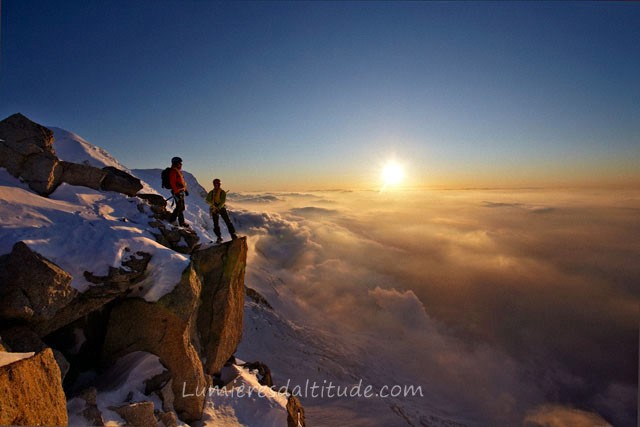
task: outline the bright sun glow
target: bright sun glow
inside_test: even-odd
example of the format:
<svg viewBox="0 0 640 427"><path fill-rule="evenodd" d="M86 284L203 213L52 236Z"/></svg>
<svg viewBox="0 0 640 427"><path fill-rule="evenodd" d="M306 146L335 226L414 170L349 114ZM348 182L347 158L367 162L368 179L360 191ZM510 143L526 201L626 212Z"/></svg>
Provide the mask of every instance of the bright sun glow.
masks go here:
<svg viewBox="0 0 640 427"><path fill-rule="evenodd" d="M404 171L401 165L395 162L391 161L386 164L383 169L382 174L382 178L384 186L392 186L400 184L404 178Z"/></svg>

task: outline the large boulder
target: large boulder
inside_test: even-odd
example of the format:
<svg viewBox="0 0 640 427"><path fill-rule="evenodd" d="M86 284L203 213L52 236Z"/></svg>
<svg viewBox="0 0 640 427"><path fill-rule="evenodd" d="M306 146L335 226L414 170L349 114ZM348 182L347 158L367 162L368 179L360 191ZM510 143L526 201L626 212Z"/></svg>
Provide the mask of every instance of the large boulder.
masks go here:
<svg viewBox="0 0 640 427"><path fill-rule="evenodd" d="M48 195L60 184L62 175L62 168L55 154L53 147L53 133L48 129L30 120L19 112L0 122L0 167L5 167L13 176L22 178L29 185L31 189L42 195Z"/></svg>
<svg viewBox="0 0 640 427"><path fill-rule="evenodd" d="M107 174L101 184L101 189L107 191L116 191L133 197L137 192L143 188L140 179L137 178L125 172L114 167L109 166L101 169Z"/></svg>
<svg viewBox="0 0 640 427"><path fill-rule="evenodd" d="M192 255L192 262L203 283L197 320L197 329L199 336L201 354L205 364L205 371L212 375L219 372L229 358L235 351L242 337L244 300L244 279L247 251L246 238L243 237L222 245L213 246L205 249L195 251Z"/></svg>
<svg viewBox="0 0 640 427"><path fill-rule="evenodd" d="M16 113L5 119L0 122L0 138L4 140L3 145L24 156L45 152L55 155L53 144L53 131L32 121L20 113Z"/></svg>
<svg viewBox="0 0 640 427"><path fill-rule="evenodd" d="M108 173L102 169L88 165L62 161L60 163L63 170L62 177L62 181L75 186L83 186L98 190L102 189L102 183Z"/></svg>
<svg viewBox="0 0 640 427"><path fill-rule="evenodd" d="M0 367L0 425L68 425L68 420L65 395L62 388L60 371L50 348L31 356ZM0 356L9 355L6 353L0 353Z"/></svg>
<svg viewBox="0 0 640 427"><path fill-rule="evenodd" d="M33 324L47 321L53 318L56 314L60 310L76 297L77 291L71 287L72 276L53 263L32 250L23 242L16 242L9 256L3 256L0 260L0 317L7 319L26 321Z"/></svg>
<svg viewBox="0 0 640 427"><path fill-rule="evenodd" d="M52 193L60 185L63 171L56 156L45 153L36 155L28 156L23 163L23 169L20 176L29 186L32 190L41 195L46 196Z"/></svg>
<svg viewBox="0 0 640 427"><path fill-rule="evenodd" d="M105 167L101 169L90 165L61 161L60 165L62 172L61 177L61 181L72 185L89 187L96 190L113 191L122 193L131 196L135 195L139 190L143 188L141 181L128 173L113 167Z"/></svg>
<svg viewBox="0 0 640 427"><path fill-rule="evenodd" d="M195 392L208 387L208 381L204 374L198 354L191 341L192 331L195 327L195 317L202 285L191 265L183 274L180 282L173 291L154 303L135 298L126 299L119 302L112 308L103 349L103 356L106 363L110 363L127 354L136 351L145 351L159 356L161 361L171 371L173 392L175 397L173 404L181 419L186 422L201 419L204 403L204 396Z"/></svg>
<svg viewBox="0 0 640 427"><path fill-rule="evenodd" d="M20 113L16 113L0 122L0 150L3 150L1 154L10 154L0 156L0 165L9 169L10 173L15 174L15 168L20 168L22 159L31 155L47 153L52 155L56 155L53 147L53 132L47 128L32 121Z"/></svg>

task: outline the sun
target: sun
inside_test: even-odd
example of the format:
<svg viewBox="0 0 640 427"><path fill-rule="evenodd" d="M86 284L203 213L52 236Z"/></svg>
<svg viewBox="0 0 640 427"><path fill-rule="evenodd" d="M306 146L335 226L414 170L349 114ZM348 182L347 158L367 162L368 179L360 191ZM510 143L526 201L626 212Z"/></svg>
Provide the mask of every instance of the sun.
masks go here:
<svg viewBox="0 0 640 427"><path fill-rule="evenodd" d="M382 179L384 187L399 185L404 179L404 170L402 166L398 163L394 161L390 161L383 167L382 174Z"/></svg>

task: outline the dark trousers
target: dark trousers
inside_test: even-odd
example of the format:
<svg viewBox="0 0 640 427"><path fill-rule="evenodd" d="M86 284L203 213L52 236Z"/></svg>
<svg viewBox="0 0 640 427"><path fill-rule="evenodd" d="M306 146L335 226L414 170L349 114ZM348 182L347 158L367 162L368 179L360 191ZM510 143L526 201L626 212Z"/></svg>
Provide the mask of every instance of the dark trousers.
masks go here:
<svg viewBox="0 0 640 427"><path fill-rule="evenodd" d="M185 205L184 196L178 195L174 195L175 204L175 208L170 218L170 222L174 222L177 218L180 225L183 226L185 225L185 221L183 213L185 210Z"/></svg>
<svg viewBox="0 0 640 427"><path fill-rule="evenodd" d="M224 207L217 210L217 214L214 210L209 210L213 221L214 227L214 232L217 237L221 237L221 231L219 225L219 216L223 216L222 217L225 223L230 234L233 235L235 234L235 229L229 217L227 210Z"/></svg>

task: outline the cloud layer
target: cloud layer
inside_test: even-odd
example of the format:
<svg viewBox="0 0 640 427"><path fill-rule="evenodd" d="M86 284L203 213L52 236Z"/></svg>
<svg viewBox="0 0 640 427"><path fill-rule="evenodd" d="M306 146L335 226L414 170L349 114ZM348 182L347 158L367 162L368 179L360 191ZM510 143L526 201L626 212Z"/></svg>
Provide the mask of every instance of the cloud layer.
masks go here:
<svg viewBox="0 0 640 427"><path fill-rule="evenodd" d="M376 193L372 192L295 194L245 195L231 200L235 220L252 245L247 284L257 287L281 313L305 325L315 327L368 350L398 377L416 374L441 401L440 407L489 424L521 423L527 414L546 403L575 407L598 414L616 425L627 425L635 419L635 392L637 388L637 324L640 293L634 286L640 274L640 265L634 260L640 250L636 236L640 234L640 198L637 192L464 191Z"/></svg>

